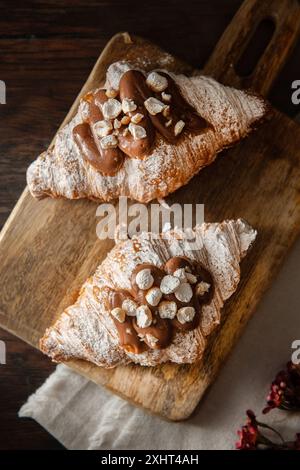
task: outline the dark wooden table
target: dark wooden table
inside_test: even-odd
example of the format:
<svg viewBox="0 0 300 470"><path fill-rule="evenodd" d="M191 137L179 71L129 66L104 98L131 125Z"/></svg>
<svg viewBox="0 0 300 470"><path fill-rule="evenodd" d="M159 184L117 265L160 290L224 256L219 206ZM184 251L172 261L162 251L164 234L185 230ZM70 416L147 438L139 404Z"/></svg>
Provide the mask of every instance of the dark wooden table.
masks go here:
<svg viewBox="0 0 300 470"><path fill-rule="evenodd" d="M112 35L119 31L128 31L148 38L197 67L201 67L209 56L219 37L242 2L241 0L172 0L146 0L93 1L73 0L65 1L51 0L13 1L0 1L0 79L5 81L7 88L7 104L0 106L0 226L2 227L25 185L25 174L28 164L47 146L84 82L100 52ZM35 391L55 368L48 358L0 328L0 339L5 341L7 349L7 364L0 367L0 449L61 449L61 445L37 424L33 420L17 418L17 412L29 395ZM297 47L270 94L271 102L281 110L292 116L300 109L291 103L291 81L300 79L299 60L300 47Z"/></svg>

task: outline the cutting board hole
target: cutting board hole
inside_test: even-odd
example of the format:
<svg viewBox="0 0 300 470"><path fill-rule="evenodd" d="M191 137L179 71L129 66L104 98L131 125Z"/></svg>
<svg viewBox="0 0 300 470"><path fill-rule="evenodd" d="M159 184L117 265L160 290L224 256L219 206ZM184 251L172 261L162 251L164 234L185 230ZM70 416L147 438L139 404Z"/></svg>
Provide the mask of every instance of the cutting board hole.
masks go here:
<svg viewBox="0 0 300 470"><path fill-rule="evenodd" d="M256 28L250 39L246 48L242 54L235 67L236 74L244 78L251 76L259 60L262 56L272 38L276 28L276 25L274 19L269 17L261 21Z"/></svg>

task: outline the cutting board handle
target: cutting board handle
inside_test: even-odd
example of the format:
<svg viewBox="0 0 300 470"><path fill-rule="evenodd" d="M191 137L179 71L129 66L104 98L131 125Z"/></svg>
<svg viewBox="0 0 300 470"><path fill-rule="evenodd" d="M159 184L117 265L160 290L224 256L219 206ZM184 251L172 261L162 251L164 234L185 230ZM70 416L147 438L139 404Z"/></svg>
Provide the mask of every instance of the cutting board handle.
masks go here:
<svg viewBox="0 0 300 470"><path fill-rule="evenodd" d="M242 5L220 39L204 70L206 74L211 75L223 83L243 88L250 87L266 96L290 53L299 36L300 26L300 3L296 0L246 0ZM237 66L243 54L247 54L247 47L253 38L258 27L265 20L272 21L274 25L274 31L271 38L251 73L247 76L240 76L237 71Z"/></svg>

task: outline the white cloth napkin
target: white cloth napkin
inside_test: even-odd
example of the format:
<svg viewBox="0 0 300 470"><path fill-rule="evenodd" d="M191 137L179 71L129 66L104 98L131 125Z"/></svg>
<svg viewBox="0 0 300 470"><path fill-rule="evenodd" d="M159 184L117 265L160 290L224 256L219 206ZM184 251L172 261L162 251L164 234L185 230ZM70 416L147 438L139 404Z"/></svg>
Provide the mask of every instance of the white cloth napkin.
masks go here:
<svg viewBox="0 0 300 470"><path fill-rule="evenodd" d="M277 372L291 357L291 345L293 341L300 338L300 316L299 312L300 298L299 280L300 268L300 239L284 265L277 279L267 293L227 362L221 371L216 381L205 396L193 417L184 422L177 423L167 422L150 415L102 389L63 365L59 365L56 370L19 411L19 416L33 418L65 446L69 449L152 449L156 450L205 449L233 449L237 439L236 432L245 421L245 410L251 408L260 416L270 384ZM286 440L293 440L296 432L300 432L300 413L291 413L275 410L261 419L271 424L284 433Z"/></svg>

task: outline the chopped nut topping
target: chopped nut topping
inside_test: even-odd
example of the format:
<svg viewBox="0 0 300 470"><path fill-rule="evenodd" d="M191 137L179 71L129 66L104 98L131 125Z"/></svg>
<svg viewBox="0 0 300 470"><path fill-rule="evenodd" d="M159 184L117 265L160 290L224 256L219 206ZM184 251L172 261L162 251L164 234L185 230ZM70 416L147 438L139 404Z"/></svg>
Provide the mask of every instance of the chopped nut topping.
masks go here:
<svg viewBox="0 0 300 470"><path fill-rule="evenodd" d="M124 113L125 114L135 111L137 108L136 104L135 103L132 99L128 98L124 98L122 101L122 110Z"/></svg>
<svg viewBox="0 0 300 470"><path fill-rule="evenodd" d="M96 122L93 127L98 137L104 137L108 135L111 131L114 128L109 120L101 120L97 122Z"/></svg>
<svg viewBox="0 0 300 470"><path fill-rule="evenodd" d="M175 125L174 130L175 136L179 135L182 131L185 125L185 122L181 120L179 120Z"/></svg>
<svg viewBox="0 0 300 470"><path fill-rule="evenodd" d="M187 303L191 300L193 296L193 292L191 287L189 283L185 282L184 282L182 283L181 283L177 290L175 292L175 297L181 302Z"/></svg>
<svg viewBox="0 0 300 470"><path fill-rule="evenodd" d="M116 136L110 134L102 138L101 137L100 144L103 149L113 148L117 147L118 143Z"/></svg>
<svg viewBox="0 0 300 470"><path fill-rule="evenodd" d="M142 139L146 137L146 132L145 128L136 124L130 123L129 126L129 130L135 140Z"/></svg>
<svg viewBox="0 0 300 470"><path fill-rule="evenodd" d="M164 294L170 294L176 291L180 284L180 280L178 278L171 275L167 275L163 277L163 278L160 285L160 289L163 293Z"/></svg>
<svg viewBox="0 0 300 470"><path fill-rule="evenodd" d="M136 302L133 300L129 298L126 298L122 303L122 308L128 316L136 316L136 311L138 306Z"/></svg>
<svg viewBox="0 0 300 470"><path fill-rule="evenodd" d="M164 92L161 93L161 94L163 101L168 103L170 102L172 97L171 94L168 94Z"/></svg>
<svg viewBox="0 0 300 470"><path fill-rule="evenodd" d="M168 120L165 124L165 127L169 127L172 123L172 119Z"/></svg>
<svg viewBox="0 0 300 470"><path fill-rule="evenodd" d="M178 321L182 324L192 321L195 315L195 308L190 306L186 306L179 309L177 313L177 317Z"/></svg>
<svg viewBox="0 0 300 470"><path fill-rule="evenodd" d="M117 307L111 310L111 315L121 323L123 323L125 320L126 315L124 310L121 308Z"/></svg>
<svg viewBox="0 0 300 470"><path fill-rule="evenodd" d="M112 88L108 88L110 89L107 89L105 93L108 98L116 98L117 94L118 96L118 91Z"/></svg>
<svg viewBox="0 0 300 470"><path fill-rule="evenodd" d="M143 119L144 115L141 113L137 113L131 117L131 122L134 122L132 123L137 124Z"/></svg>
<svg viewBox="0 0 300 470"><path fill-rule="evenodd" d="M117 100L112 98L109 98L102 106L102 112L105 119L113 119L115 118L121 113L122 109L121 103Z"/></svg>
<svg viewBox="0 0 300 470"><path fill-rule="evenodd" d="M197 283L196 289L196 293L201 296L208 292L210 288L210 284L202 281L198 285Z"/></svg>
<svg viewBox="0 0 300 470"><path fill-rule="evenodd" d="M194 284L197 282L197 278L196 276L192 274L187 272L186 275L186 277L189 283Z"/></svg>
<svg viewBox="0 0 300 470"><path fill-rule="evenodd" d="M151 325L152 321L152 313L150 309L147 305L143 305L139 306L136 313L137 323L138 327L143 328L149 327Z"/></svg>
<svg viewBox="0 0 300 470"><path fill-rule="evenodd" d="M123 136L126 137L129 133L129 129L127 128L125 128L123 132Z"/></svg>
<svg viewBox="0 0 300 470"><path fill-rule="evenodd" d="M162 295L162 293L158 287L152 287L147 293L145 297L149 305L153 306L157 306L159 303L161 299Z"/></svg>
<svg viewBox="0 0 300 470"><path fill-rule="evenodd" d="M181 280L179 281L185 281L187 280L186 273L185 269L183 268L178 268L178 269L174 271L173 275L179 279Z"/></svg>
<svg viewBox="0 0 300 470"><path fill-rule="evenodd" d="M114 123L113 125L114 129L118 129L120 128L122 124L121 123L118 119L114 119Z"/></svg>
<svg viewBox="0 0 300 470"><path fill-rule="evenodd" d="M168 84L167 78L163 76L156 72L151 72L148 76L146 80L146 82L150 89L156 92L161 92L167 88Z"/></svg>
<svg viewBox="0 0 300 470"><path fill-rule="evenodd" d="M175 318L177 310L177 306L176 302L172 301L163 301L159 304L158 308L159 314L161 318L170 319L171 319Z"/></svg>
<svg viewBox="0 0 300 470"><path fill-rule="evenodd" d="M123 116L121 120L121 124L124 125L128 125L130 123L131 119L129 116Z"/></svg>
<svg viewBox="0 0 300 470"><path fill-rule="evenodd" d="M151 270L147 268L145 269L143 269L137 273L135 280L136 283L139 288L143 290L146 290L151 288L154 282L154 279L151 273Z"/></svg>
<svg viewBox="0 0 300 470"><path fill-rule="evenodd" d="M144 103L145 106L147 110L151 115L155 115L161 112L162 112L166 105L159 100L153 97L149 97Z"/></svg>

